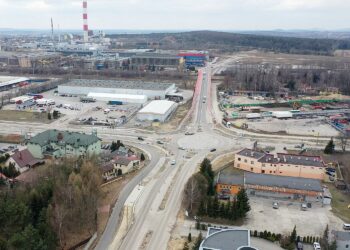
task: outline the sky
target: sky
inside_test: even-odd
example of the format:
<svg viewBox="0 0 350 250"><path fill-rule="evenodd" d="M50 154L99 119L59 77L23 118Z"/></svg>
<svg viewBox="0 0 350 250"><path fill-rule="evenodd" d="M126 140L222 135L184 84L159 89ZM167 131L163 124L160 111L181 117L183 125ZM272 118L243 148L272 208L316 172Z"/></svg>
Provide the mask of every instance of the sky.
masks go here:
<svg viewBox="0 0 350 250"><path fill-rule="evenodd" d="M93 30L106 30L110 29L127 30L237 30L310 29L319 29L334 30L350 28L350 0L88 0L89 28ZM50 19L53 18L55 28L59 25L61 29L82 29L82 0L0 0L0 28L31 29L50 29Z"/></svg>

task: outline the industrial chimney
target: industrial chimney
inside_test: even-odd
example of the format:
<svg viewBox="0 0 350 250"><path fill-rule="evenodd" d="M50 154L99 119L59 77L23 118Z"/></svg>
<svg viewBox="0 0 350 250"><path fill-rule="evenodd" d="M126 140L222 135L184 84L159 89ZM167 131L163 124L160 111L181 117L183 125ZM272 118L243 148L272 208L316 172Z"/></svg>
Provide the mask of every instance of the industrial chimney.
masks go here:
<svg viewBox="0 0 350 250"><path fill-rule="evenodd" d="M89 35L88 33L89 31L88 26L88 22L87 5L87 0L83 0L83 26L84 38L84 42L87 43L89 39Z"/></svg>

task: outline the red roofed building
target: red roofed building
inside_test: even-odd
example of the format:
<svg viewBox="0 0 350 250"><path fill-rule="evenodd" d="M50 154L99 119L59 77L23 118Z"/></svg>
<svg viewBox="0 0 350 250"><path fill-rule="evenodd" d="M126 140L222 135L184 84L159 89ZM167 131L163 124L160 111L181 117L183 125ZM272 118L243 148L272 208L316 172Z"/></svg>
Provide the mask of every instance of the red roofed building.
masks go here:
<svg viewBox="0 0 350 250"><path fill-rule="evenodd" d="M237 153L235 155L234 167L247 171L255 173L294 177L299 177L306 178L323 180L325 176L325 172L326 167L323 160L321 156L309 156L278 153L275 155L249 149L245 148Z"/></svg>
<svg viewBox="0 0 350 250"><path fill-rule="evenodd" d="M36 159L35 159L28 149L25 149L23 150L15 152L13 155L12 154L6 164L9 165L10 163L14 165L17 171L18 171L21 173L22 173L33 167L43 163L44 162Z"/></svg>

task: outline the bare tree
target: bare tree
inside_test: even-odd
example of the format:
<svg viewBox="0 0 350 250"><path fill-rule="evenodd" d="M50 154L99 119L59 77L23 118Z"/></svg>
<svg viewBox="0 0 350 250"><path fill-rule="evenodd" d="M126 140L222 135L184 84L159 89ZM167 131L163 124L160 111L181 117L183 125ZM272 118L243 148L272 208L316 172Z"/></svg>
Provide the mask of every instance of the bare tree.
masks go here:
<svg viewBox="0 0 350 250"><path fill-rule="evenodd" d="M198 173L194 175L188 180L188 181L185 187L184 194L185 192L185 203L189 210L191 213L195 204L199 203L203 195L205 195L207 190L208 184L207 180L202 174Z"/></svg>

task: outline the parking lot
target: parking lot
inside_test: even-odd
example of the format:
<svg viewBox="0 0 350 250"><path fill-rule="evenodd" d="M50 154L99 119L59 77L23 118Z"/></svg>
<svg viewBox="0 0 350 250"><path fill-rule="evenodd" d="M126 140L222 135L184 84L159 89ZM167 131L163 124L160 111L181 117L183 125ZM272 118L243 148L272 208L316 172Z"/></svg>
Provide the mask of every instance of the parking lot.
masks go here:
<svg viewBox="0 0 350 250"><path fill-rule="evenodd" d="M289 201L279 201L279 209L273 209L272 205L275 200L255 197L250 197L251 210L248 215L247 221L243 225L252 230L265 230L276 233L289 234L295 225L299 236L321 236L328 223L329 230L342 230L343 221L334 215L331 211L331 207L327 206L323 207L319 204L313 203L312 208L308 208L305 212L301 210L301 203L295 202L293 203Z"/></svg>

